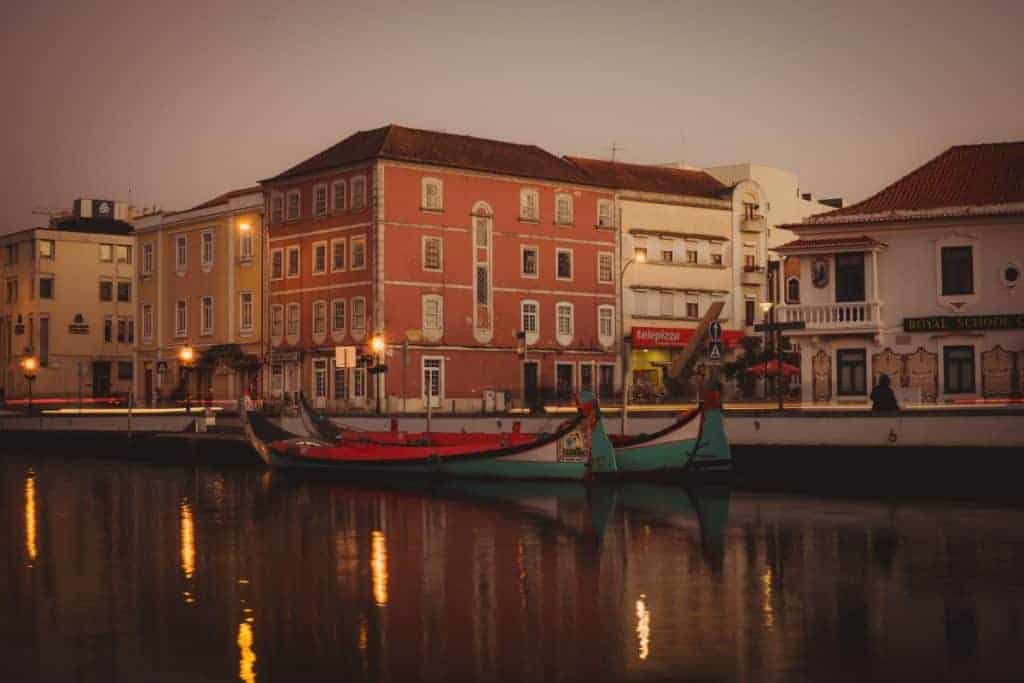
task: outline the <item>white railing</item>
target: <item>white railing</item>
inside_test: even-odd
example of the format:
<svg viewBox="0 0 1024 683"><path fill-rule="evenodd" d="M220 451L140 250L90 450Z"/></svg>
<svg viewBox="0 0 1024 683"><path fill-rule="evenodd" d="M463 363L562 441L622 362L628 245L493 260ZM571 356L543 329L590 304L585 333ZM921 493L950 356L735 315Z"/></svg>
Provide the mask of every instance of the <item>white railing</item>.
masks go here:
<svg viewBox="0 0 1024 683"><path fill-rule="evenodd" d="M780 305L775 309L778 322L804 322L807 329L843 329L877 327L881 325L880 312L881 302L866 302L848 303L836 303L797 305Z"/></svg>

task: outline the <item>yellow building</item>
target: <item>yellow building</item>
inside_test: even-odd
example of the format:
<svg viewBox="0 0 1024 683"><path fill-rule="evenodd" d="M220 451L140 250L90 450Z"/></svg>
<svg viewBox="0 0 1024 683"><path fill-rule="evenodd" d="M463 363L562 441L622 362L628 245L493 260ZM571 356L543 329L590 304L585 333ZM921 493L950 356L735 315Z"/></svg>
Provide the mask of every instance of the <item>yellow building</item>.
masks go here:
<svg viewBox="0 0 1024 683"><path fill-rule="evenodd" d="M190 399L233 403L248 389L259 391L260 362L264 354L262 305L263 277L263 197L259 187L231 191L186 211L145 215L135 221L139 255L138 264L139 287L138 393L148 404L184 401L187 392ZM182 364L182 349L192 349L193 362Z"/></svg>
<svg viewBox="0 0 1024 683"><path fill-rule="evenodd" d="M106 207L105 215L93 217L76 205L75 215L53 221L50 228L35 228L0 236L0 256L2 260L0 303L0 355L4 369L0 383L6 399L24 398L28 392L28 382L22 373L22 361L32 356L40 366L32 387L35 398L98 398L118 395L126 397L132 388L135 327L135 251L131 225L113 216L126 215L127 205L96 200L96 205ZM79 200L91 210L92 200Z"/></svg>

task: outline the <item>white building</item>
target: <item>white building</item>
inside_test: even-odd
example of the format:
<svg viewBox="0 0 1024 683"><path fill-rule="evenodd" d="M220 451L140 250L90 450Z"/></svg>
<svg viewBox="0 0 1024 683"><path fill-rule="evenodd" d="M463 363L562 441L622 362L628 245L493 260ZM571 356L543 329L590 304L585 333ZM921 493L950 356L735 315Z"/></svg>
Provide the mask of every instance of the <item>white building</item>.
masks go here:
<svg viewBox="0 0 1024 683"><path fill-rule="evenodd" d="M1024 257L1024 142L954 147L863 202L788 226L799 238L776 249L788 258L786 273L798 273L785 282L785 304L777 308L780 321L804 321L806 329L788 333L800 343L803 372L802 397L807 402L865 402L881 374L888 374L903 402L950 402L1020 394L1024 368L1024 292L1017 292Z"/></svg>

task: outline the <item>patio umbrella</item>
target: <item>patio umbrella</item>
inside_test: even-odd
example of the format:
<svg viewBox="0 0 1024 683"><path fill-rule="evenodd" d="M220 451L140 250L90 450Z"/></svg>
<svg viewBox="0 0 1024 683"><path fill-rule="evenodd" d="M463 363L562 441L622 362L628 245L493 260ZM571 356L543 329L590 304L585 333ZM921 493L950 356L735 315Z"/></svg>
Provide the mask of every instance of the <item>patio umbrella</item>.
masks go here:
<svg viewBox="0 0 1024 683"><path fill-rule="evenodd" d="M760 377L766 375L775 376L779 374L779 362L774 359L764 363L757 364L749 368L750 372ZM782 373L787 376L799 375L801 370L797 367L784 362L782 364Z"/></svg>

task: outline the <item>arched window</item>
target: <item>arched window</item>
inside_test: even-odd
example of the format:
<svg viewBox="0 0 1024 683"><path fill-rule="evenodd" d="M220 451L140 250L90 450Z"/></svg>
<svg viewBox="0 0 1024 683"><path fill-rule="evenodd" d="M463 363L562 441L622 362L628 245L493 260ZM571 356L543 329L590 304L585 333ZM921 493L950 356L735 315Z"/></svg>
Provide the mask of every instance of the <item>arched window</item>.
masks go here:
<svg viewBox="0 0 1024 683"><path fill-rule="evenodd" d="M800 280L796 277L789 277L786 282L786 302L795 304L800 302Z"/></svg>

